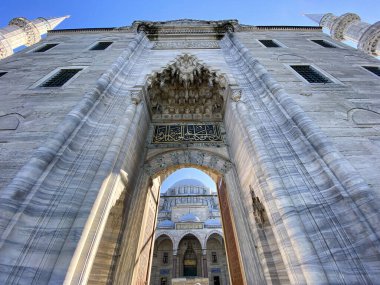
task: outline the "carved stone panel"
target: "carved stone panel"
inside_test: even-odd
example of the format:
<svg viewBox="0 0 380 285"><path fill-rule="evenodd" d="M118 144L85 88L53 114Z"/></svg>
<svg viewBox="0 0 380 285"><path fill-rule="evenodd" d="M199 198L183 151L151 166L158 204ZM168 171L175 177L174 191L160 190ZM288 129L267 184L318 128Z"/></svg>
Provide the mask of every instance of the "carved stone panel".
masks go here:
<svg viewBox="0 0 380 285"><path fill-rule="evenodd" d="M224 98L226 82L225 78L214 71L209 70L206 66L202 64L192 55L185 54L178 57L161 72L153 74L149 77L147 91L149 98L150 107L153 119L160 120L221 120L225 101Z"/></svg>
<svg viewBox="0 0 380 285"><path fill-rule="evenodd" d="M199 40L197 41L193 40L182 40L178 41L158 41L154 43L153 49L161 50L170 49L216 49L220 48L219 45L219 41L205 40Z"/></svg>
<svg viewBox="0 0 380 285"><path fill-rule="evenodd" d="M187 124L177 125L169 124L167 125L156 125L154 128L154 132L153 136L152 143L156 144L169 143L202 142L223 142L220 130L219 125L215 124Z"/></svg>

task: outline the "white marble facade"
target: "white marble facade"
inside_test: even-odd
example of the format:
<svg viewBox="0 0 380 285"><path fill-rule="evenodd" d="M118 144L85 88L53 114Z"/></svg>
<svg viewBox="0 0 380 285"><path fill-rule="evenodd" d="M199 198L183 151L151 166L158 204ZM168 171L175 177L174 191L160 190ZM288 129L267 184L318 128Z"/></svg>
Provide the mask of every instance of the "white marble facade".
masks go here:
<svg viewBox="0 0 380 285"><path fill-rule="evenodd" d="M233 20L211 21L176 20L164 22L136 21L127 27L61 30L50 31L42 41L0 61L0 284L149 284L154 248L154 237L161 181L177 169L191 166L207 172L217 184L231 284L376 284L380 275L380 159L380 101L379 60L365 53L347 46L323 33L321 27L269 26L248 26ZM325 79L324 83L311 83L294 70L294 65L316 72ZM47 82L63 72L76 74L61 86L48 86ZM34 50L49 43L55 47L40 53ZM329 41L335 48L325 48L314 41ZM92 49L100 43L111 43L104 49ZM265 47L264 40L270 41L275 47ZM203 248L201 241L193 247Z"/></svg>

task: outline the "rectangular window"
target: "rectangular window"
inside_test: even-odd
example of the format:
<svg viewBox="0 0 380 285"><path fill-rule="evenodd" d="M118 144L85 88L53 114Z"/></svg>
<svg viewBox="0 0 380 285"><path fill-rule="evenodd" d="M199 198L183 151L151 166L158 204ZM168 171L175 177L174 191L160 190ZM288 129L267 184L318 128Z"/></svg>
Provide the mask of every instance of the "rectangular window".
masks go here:
<svg viewBox="0 0 380 285"><path fill-rule="evenodd" d="M364 66L362 67L374 74L380 77L380 68L376 66Z"/></svg>
<svg viewBox="0 0 380 285"><path fill-rule="evenodd" d="M46 44L42 46L43 47L38 48L35 50L33 51L36 52L44 52L51 49L52 48L58 45L59 44Z"/></svg>
<svg viewBox="0 0 380 285"><path fill-rule="evenodd" d="M313 40L311 41L323 47L328 48L335 48L337 47L332 44L324 40Z"/></svg>
<svg viewBox="0 0 380 285"><path fill-rule="evenodd" d="M217 256L216 252L212 252L212 261L213 263L217 263Z"/></svg>
<svg viewBox="0 0 380 285"><path fill-rule="evenodd" d="M112 44L112 42L98 42L98 43L94 45L94 46L89 49L91 50L104 50Z"/></svg>
<svg viewBox="0 0 380 285"><path fill-rule="evenodd" d="M168 264L168 254L169 253L165 252L163 254L163 261L162 259L163 263L164 264Z"/></svg>
<svg viewBox="0 0 380 285"><path fill-rule="evenodd" d="M331 83L331 81L326 77L311 66L307 65L292 65L291 68L293 69L299 74L306 80L310 83Z"/></svg>
<svg viewBox="0 0 380 285"><path fill-rule="evenodd" d="M272 40L259 40L264 46L270 48L275 47L279 47L281 46L274 41Z"/></svg>
<svg viewBox="0 0 380 285"><path fill-rule="evenodd" d="M7 72L0 72L0 77L4 76Z"/></svg>
<svg viewBox="0 0 380 285"><path fill-rule="evenodd" d="M61 70L49 79L42 84L41 87L60 87L62 86L68 81L76 74L83 69L61 69Z"/></svg>

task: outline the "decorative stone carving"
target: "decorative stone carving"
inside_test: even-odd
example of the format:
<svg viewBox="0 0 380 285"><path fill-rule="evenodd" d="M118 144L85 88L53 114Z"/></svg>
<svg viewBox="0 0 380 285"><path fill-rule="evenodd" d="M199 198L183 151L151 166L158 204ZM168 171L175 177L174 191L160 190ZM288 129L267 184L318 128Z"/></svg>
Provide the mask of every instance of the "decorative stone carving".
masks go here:
<svg viewBox="0 0 380 285"><path fill-rule="evenodd" d="M199 142L221 142L223 141L219 125L217 124L168 124L164 125L156 125L154 128L154 132L152 142L154 144L176 143Z"/></svg>
<svg viewBox="0 0 380 285"><path fill-rule="evenodd" d="M154 43L153 49L161 50L166 49L201 49L217 49L221 47L219 47L219 43L218 41L214 41L198 40L199 41L191 40L183 40L179 41L158 41Z"/></svg>
<svg viewBox="0 0 380 285"><path fill-rule="evenodd" d="M214 71L210 71L206 66L202 64L192 55L185 54L176 58L174 62L169 64L162 72L155 73L148 78L148 90L151 111L154 119L160 118L163 119L183 119L188 120L221 119L225 101L223 97L226 85L226 81L223 76Z"/></svg>
<svg viewBox="0 0 380 285"><path fill-rule="evenodd" d="M268 220L265 210L264 206L260 200L255 194L252 188L250 186L252 201L253 212L255 219L256 223L260 226L264 225Z"/></svg>
<svg viewBox="0 0 380 285"><path fill-rule="evenodd" d="M371 25L367 23L361 21L359 16L353 13L347 13L342 15L338 17L330 13L325 14L314 14L308 15L309 18L316 22L321 26L330 29L330 33L332 37L337 40L351 40L358 43L358 48L368 54L376 56L380 54L379 46L380 36L380 22L376 22L375 24ZM320 18L320 21L317 20Z"/></svg>
<svg viewBox="0 0 380 285"><path fill-rule="evenodd" d="M237 20L210 21L197 20L185 19L181 19L183 20L178 20L162 22L142 21L137 21L133 22L132 26L135 31L139 32L144 31L147 35L168 34L188 34L192 33L201 34L210 34L210 33L222 35L228 32L232 32L237 29L238 29L239 25Z"/></svg>
<svg viewBox="0 0 380 285"><path fill-rule="evenodd" d="M242 90L240 89L232 89L231 95L231 99L235 102L241 101L240 100L242 96Z"/></svg>
<svg viewBox="0 0 380 285"><path fill-rule="evenodd" d="M341 16L335 21L334 22L331 29L331 35L334 39L339 40L344 40L344 32L350 24L357 22L360 22L360 18L357 14L351 13L346 13Z"/></svg>
<svg viewBox="0 0 380 285"><path fill-rule="evenodd" d="M211 152L201 150L193 149L188 149L186 150L178 150L166 152L157 155L148 160L144 165L144 170L150 175L155 175L161 172L167 171L169 167L180 165L196 165L202 168L206 167L207 168L212 169L220 173L226 173L232 168L232 164L230 161L219 155Z"/></svg>
<svg viewBox="0 0 380 285"><path fill-rule="evenodd" d="M21 17L17 18L15 18L10 21L9 24L10 25L18 26L24 30L27 36L27 39L26 46L30 46L40 41L41 40L41 36L39 31L35 25L30 21L25 18Z"/></svg>
<svg viewBox="0 0 380 285"><path fill-rule="evenodd" d="M48 31L52 29L53 28L52 26L48 20L42 17L39 17L36 19L41 20L43 21L45 25L45 29Z"/></svg>
<svg viewBox="0 0 380 285"><path fill-rule="evenodd" d="M380 51L376 49L380 41L380 21L378 21L367 29L360 38L358 44L358 49L360 49L369 54L376 55L374 56L380 55Z"/></svg>
<svg viewBox="0 0 380 285"><path fill-rule="evenodd" d="M141 90L132 90L131 93L131 99L133 104L137 105L141 102L142 98L142 94Z"/></svg>
<svg viewBox="0 0 380 285"><path fill-rule="evenodd" d="M364 108L355 108L348 111L348 116L355 124L360 125L365 125L363 126L370 125L380 125L380 113L373 110L369 110Z"/></svg>
<svg viewBox="0 0 380 285"><path fill-rule="evenodd" d="M0 59L5 58L13 54L13 50L9 43L4 36L0 34Z"/></svg>

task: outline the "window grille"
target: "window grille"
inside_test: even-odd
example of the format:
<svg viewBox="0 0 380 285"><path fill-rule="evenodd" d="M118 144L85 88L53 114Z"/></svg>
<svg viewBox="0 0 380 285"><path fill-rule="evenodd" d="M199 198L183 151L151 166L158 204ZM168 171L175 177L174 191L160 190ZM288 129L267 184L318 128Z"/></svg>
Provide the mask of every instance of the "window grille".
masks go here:
<svg viewBox="0 0 380 285"><path fill-rule="evenodd" d="M266 47L279 47L281 46L272 40L258 40Z"/></svg>
<svg viewBox="0 0 380 285"><path fill-rule="evenodd" d="M331 83L331 81L326 77L312 67L308 65L293 65L292 68L305 79L310 83Z"/></svg>
<svg viewBox="0 0 380 285"><path fill-rule="evenodd" d="M216 252L212 252L212 261L213 263L217 263L217 256Z"/></svg>
<svg viewBox="0 0 380 285"><path fill-rule="evenodd" d="M112 42L98 42L97 44L93 46L90 50L104 50L112 44Z"/></svg>
<svg viewBox="0 0 380 285"><path fill-rule="evenodd" d="M323 47L328 48L335 48L337 47L332 44L324 40L311 40L315 43Z"/></svg>
<svg viewBox="0 0 380 285"><path fill-rule="evenodd" d="M83 69L62 69L52 77L42 84L41 87L60 87L62 86L68 81L76 74Z"/></svg>
<svg viewBox="0 0 380 285"><path fill-rule="evenodd" d="M0 72L0 77L1 77L7 73L8 72Z"/></svg>
<svg viewBox="0 0 380 285"><path fill-rule="evenodd" d="M165 252L163 254L163 263L166 264L168 263L168 254L169 253Z"/></svg>
<svg viewBox="0 0 380 285"><path fill-rule="evenodd" d="M376 66L363 66L363 68L365 68L367 70L380 77L380 68Z"/></svg>
<svg viewBox="0 0 380 285"><path fill-rule="evenodd" d="M58 45L59 44L45 44L45 45L41 47L36 49L36 50L33 51L35 52L44 52L51 49L52 48Z"/></svg>

